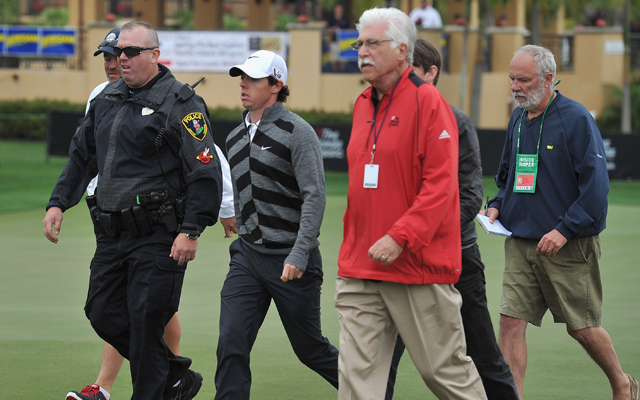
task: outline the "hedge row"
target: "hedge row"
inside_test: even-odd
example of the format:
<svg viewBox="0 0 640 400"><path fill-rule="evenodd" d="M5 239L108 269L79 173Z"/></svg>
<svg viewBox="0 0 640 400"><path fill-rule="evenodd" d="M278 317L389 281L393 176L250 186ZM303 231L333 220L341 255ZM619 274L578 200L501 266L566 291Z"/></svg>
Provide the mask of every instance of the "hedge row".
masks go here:
<svg viewBox="0 0 640 400"><path fill-rule="evenodd" d="M46 136L46 130L48 122L47 116L49 111L54 110L83 112L86 104L76 104L65 101L33 100L33 101L21 100L15 101L0 101L0 140L12 139L13 140L44 140Z"/></svg>
<svg viewBox="0 0 640 400"><path fill-rule="evenodd" d="M322 123L352 123L352 114L350 113L329 112L310 110L312 111L306 111L292 110L309 123L311 124ZM219 107L214 109L210 109L210 120L241 121L241 109L237 108L233 109Z"/></svg>
<svg viewBox="0 0 640 400"><path fill-rule="evenodd" d="M16 101L0 101L0 140L45 140L48 123L48 113L55 110L83 112L86 104L78 104L65 101L37 100L32 101L18 100ZM296 111L299 115L310 123L351 123L351 113L335 113L311 111ZM211 120L224 120L239 121L241 117L241 109L219 107L210 110Z"/></svg>

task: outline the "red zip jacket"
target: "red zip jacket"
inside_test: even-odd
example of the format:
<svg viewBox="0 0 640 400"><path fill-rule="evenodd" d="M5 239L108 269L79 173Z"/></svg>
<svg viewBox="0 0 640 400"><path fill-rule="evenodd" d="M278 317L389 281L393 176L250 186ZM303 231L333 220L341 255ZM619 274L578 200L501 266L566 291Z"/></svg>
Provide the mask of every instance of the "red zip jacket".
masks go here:
<svg viewBox="0 0 640 400"><path fill-rule="evenodd" d="M338 260L338 276L351 278L380 280L411 284L452 284L457 282L461 271L460 213L458 181L458 134L456 121L450 107L435 87L420 80L409 67L403 74L394 90L389 91L376 106L371 88L366 89L357 99L354 107L352 131L347 153L349 168L348 204L344 219L344 237ZM368 249L385 234L389 234L403 249L399 257L389 266L374 262L368 256ZM364 188L364 169L371 161L371 151L379 129L373 164L379 165L378 188Z"/></svg>

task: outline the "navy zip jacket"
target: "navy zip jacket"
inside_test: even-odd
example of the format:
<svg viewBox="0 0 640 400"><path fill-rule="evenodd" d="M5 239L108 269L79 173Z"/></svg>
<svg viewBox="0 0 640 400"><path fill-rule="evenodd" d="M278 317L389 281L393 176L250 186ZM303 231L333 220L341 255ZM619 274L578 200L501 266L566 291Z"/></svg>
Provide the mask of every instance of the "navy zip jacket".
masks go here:
<svg viewBox="0 0 640 400"><path fill-rule="evenodd" d="M517 107L510 118L507 135L496 180L499 190L497 195L490 203L490 207L498 208L500 221L515 237L538 240L555 228L566 238L594 236L600 233L606 227L607 199L609 185L607 167L602 139L595 121L583 105L562 95L556 90L556 95L544 118L540 143L536 193L513 193L517 149L518 127L522 119L520 154L535 154L541 127L542 114L527 122L522 109Z"/></svg>

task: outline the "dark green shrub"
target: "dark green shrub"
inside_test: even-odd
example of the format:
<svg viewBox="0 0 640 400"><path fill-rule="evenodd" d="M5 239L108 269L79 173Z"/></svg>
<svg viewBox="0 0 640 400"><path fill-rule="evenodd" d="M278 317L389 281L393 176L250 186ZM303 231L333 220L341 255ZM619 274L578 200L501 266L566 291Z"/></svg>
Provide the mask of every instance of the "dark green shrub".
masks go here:
<svg viewBox="0 0 640 400"><path fill-rule="evenodd" d="M605 85L610 102L596 118L597 124L601 132L620 132L621 128L622 112L622 90L616 86L609 84ZM640 78L636 77L631 83L631 127L632 133L640 132Z"/></svg>
<svg viewBox="0 0 640 400"><path fill-rule="evenodd" d="M224 30L233 31L246 31L247 29L245 21L231 14L223 14L223 24Z"/></svg>
<svg viewBox="0 0 640 400"><path fill-rule="evenodd" d="M23 100L9 101L0 101L0 140L5 140L9 139L18 140L44 140L46 137L46 132L48 121L48 112L54 110L83 112L86 104L74 104L67 101L53 101L40 99L32 101Z"/></svg>
<svg viewBox="0 0 640 400"><path fill-rule="evenodd" d="M68 23L68 8L48 7L42 12L40 16L42 20L44 26L66 26Z"/></svg>
<svg viewBox="0 0 640 400"><path fill-rule="evenodd" d="M45 140L48 126L48 113L54 110L83 112L86 104L76 104L64 101L39 100L31 101L24 100L8 101L0 101L0 140ZM316 111L294 111L311 124L324 123L351 123L351 113L344 113ZM219 107L210 109L210 120L241 121L241 108L231 108Z"/></svg>
<svg viewBox="0 0 640 400"><path fill-rule="evenodd" d="M327 112L313 110L307 111L292 110L308 122L312 124L317 123L351 123L352 119L352 113ZM240 121L242 109L238 108L233 108L217 107L219 108L210 109L210 120L219 120Z"/></svg>
<svg viewBox="0 0 640 400"><path fill-rule="evenodd" d="M193 11L185 8L181 8L175 12L174 17L178 22L179 29L184 30L190 30L194 29L194 18Z"/></svg>
<svg viewBox="0 0 640 400"><path fill-rule="evenodd" d="M18 0L0 0L0 24L10 25L18 23L20 15L19 8L19 4Z"/></svg>

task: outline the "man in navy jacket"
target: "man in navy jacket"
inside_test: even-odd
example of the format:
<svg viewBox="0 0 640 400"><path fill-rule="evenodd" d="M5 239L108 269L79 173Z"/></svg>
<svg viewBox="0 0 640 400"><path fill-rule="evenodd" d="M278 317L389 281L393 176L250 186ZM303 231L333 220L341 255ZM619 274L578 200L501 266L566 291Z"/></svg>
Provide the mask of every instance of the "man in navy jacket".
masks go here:
<svg viewBox="0 0 640 400"><path fill-rule="evenodd" d="M552 53L543 47L528 45L516 51L510 65L511 91L518 105L512 114L496 180L499 192L490 203L487 214L492 222L497 218L513 235L505 241L505 262L501 308L499 345L511 369L519 393L522 397L527 358L525 334L528 323L540 326L547 309L551 310L555 323L565 323L569 334L580 343L608 377L615 399L638 399L638 382L622 370L608 333L601 327L602 291L598 261L601 254L599 234L606 226L608 178L603 142L595 121L585 107L554 90L556 64Z"/></svg>

